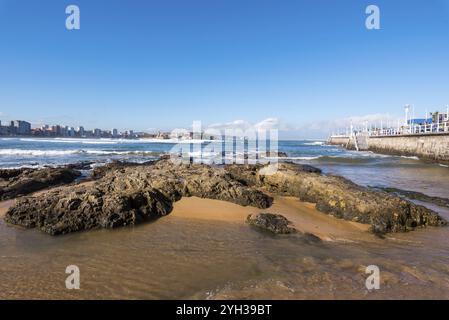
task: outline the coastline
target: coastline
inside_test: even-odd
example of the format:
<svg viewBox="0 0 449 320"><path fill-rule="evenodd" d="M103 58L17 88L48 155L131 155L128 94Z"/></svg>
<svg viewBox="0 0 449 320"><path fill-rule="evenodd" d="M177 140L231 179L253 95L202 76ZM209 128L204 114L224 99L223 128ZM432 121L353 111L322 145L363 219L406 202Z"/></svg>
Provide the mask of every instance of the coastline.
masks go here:
<svg viewBox="0 0 449 320"><path fill-rule="evenodd" d="M412 134L406 134L386 136L370 136L366 135L348 136L332 136L327 139L327 144L342 147L348 150L369 151L379 154L385 155L409 157L416 157L421 160L430 163L442 164L446 165L449 164L449 133Z"/></svg>
<svg viewBox="0 0 449 320"><path fill-rule="evenodd" d="M185 196L174 202L170 213L155 220L137 225L118 227L113 230L97 229L52 237L37 230L26 229L1 222L0 227L1 258L0 271L9 277L0 286L0 298L61 299L129 298L134 299L277 299L404 298L429 297L447 298L448 285L440 280L449 272L445 257L440 253L447 248L448 228L428 227L405 233L388 233L382 239L369 232L370 225L337 218L318 210L315 204L299 200L296 196L284 196L264 190L273 200L269 208L260 208L250 205L242 205L224 200ZM280 214L292 222L292 226L298 230L298 235L271 235L246 223L247 215L263 212ZM97 179L64 186L58 186L36 192L27 196L0 202L0 215L23 198L45 199L61 190L74 190L81 186L87 191L99 186ZM146 166L110 167L98 173L110 186L114 179L127 186L142 180L128 178L140 171L146 172ZM363 288L366 265L377 264L382 268L382 291L369 295ZM83 274L83 290L76 292L64 289L66 263L74 263L80 266ZM227 171L244 179L246 171L233 166ZM302 234L311 234L322 240L310 242ZM318 173L303 171L306 177L319 177ZM111 287L107 284L118 277L122 279ZM170 179L163 179L163 185L171 184ZM314 170L305 165L301 170ZM159 170L165 166L161 161Z"/></svg>
<svg viewBox="0 0 449 320"><path fill-rule="evenodd" d="M365 229L379 236L392 232L405 232L428 226L445 226L448 222L432 210L403 199L395 194L360 186L340 176L323 174L321 170L315 167L287 162L278 164L274 173L268 175L271 165L237 165L211 166L203 164L189 164L173 162L168 156L159 160L140 164L118 162L95 168L92 172L91 181L82 180L74 181L82 175L73 164L62 168L48 168L40 170L3 170L1 174L4 191L0 194L4 200L22 196L10 209L4 219L11 224L38 229L52 235L56 235L101 228L111 229L158 219L170 214L178 201L192 196L212 200L220 200L242 206L258 208L258 214L266 213L283 215L283 211L291 212L294 206L299 212L306 210L319 212L322 225L332 225L333 221L326 218L338 218L348 223L364 225ZM298 220L295 215L293 220L300 225L314 223L306 219ZM306 233L320 231L320 227L315 225L315 229L307 228ZM280 208L276 207L277 203L285 204ZM226 211L240 211L235 208ZM330 237L324 232L323 238ZM204 209L204 204L196 203ZM247 216L257 212L247 212ZM290 197L289 203L284 197Z"/></svg>

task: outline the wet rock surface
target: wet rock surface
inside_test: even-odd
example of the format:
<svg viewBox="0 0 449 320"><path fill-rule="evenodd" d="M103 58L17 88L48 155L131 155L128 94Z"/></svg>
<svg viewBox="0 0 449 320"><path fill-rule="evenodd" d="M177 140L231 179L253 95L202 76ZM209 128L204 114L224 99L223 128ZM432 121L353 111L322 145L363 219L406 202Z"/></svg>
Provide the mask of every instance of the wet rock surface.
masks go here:
<svg viewBox="0 0 449 320"><path fill-rule="evenodd" d="M373 232L378 233L409 231L422 226L439 226L447 224L438 214L422 206L416 205L397 196L359 186L342 177L322 175L320 170L313 167L280 162L274 174L266 175L268 166L256 165L238 165L216 166L174 163L165 158L158 161L141 164L116 163L102 168L91 183L53 189L38 196L19 199L4 217L7 222L29 228L36 228L53 235L98 228L111 228L136 224L161 217L170 213L174 202L184 197L192 196L226 201L245 206L251 206L263 209L269 208L273 200L270 194L298 197L300 200L315 203L318 210L342 219L370 224Z"/></svg>
<svg viewBox="0 0 449 320"><path fill-rule="evenodd" d="M272 198L258 190L246 186L237 181L233 180L225 170L204 165L196 165L174 164L169 160L162 160L158 162L144 165L114 165L104 168L99 179L89 184L81 184L76 186L56 188L38 196L19 199L16 203L7 213L5 217L6 222L29 228L36 228L53 235L64 234L77 231L100 228L113 228L121 226L132 225L161 217L171 212L173 207L173 202L180 200L184 196L191 196L228 201L245 206L252 206L260 208L268 208L272 202Z"/></svg>
<svg viewBox="0 0 449 320"><path fill-rule="evenodd" d="M317 172L312 172L307 168L290 163L280 164L276 174L271 175L259 176L261 184L273 193L297 197L303 201L314 203L319 211L333 215L334 217L371 225L371 231L380 234L391 232L402 232L412 230L417 227L428 226L439 226L446 225L446 221L433 211L422 206L414 204L399 197L383 192L378 192L358 185L342 177L323 175Z"/></svg>
<svg viewBox="0 0 449 320"><path fill-rule="evenodd" d="M441 207L449 207L449 199L440 197L426 195L426 194L419 192L412 191L399 189L397 188L385 187L379 188L381 187L377 187L373 189L376 189L381 190L392 194L399 195L397 196L408 198L406 199L416 200L429 203L434 204Z"/></svg>
<svg viewBox="0 0 449 320"><path fill-rule="evenodd" d="M291 222L283 216L279 214L265 213L260 213L258 214L253 214L248 216L246 221L248 224L258 228L264 230L271 232L275 234L288 234L295 233L298 231L291 226Z"/></svg>
<svg viewBox="0 0 449 320"><path fill-rule="evenodd" d="M63 167L61 168L52 168L32 169L28 168L18 169L4 169L0 170L0 200L6 200L25 195L50 187L70 183L82 175L79 171L69 167Z"/></svg>

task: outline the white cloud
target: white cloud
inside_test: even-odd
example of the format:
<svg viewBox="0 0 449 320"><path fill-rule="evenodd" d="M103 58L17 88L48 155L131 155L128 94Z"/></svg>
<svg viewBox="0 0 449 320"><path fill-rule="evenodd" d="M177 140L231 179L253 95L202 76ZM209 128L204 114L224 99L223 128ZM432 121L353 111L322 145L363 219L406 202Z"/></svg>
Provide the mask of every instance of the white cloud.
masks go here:
<svg viewBox="0 0 449 320"><path fill-rule="evenodd" d="M354 126L358 126L360 127L366 124L375 126L379 126L382 124L384 127L388 124L393 125L397 125L397 121L402 121L403 119L397 117L389 114L368 114L370 115L358 116L350 117L336 122L335 124L348 126L352 123Z"/></svg>
<svg viewBox="0 0 449 320"><path fill-rule="evenodd" d="M215 123L210 125L205 128L208 129L212 129L221 131L226 130L240 130L244 131L252 127L252 126L248 121L242 120L235 120L235 121L224 123Z"/></svg>
<svg viewBox="0 0 449 320"><path fill-rule="evenodd" d="M206 129L225 130L227 129L232 130L241 130L243 131L252 129L257 130L268 130L272 129L285 130L286 126L282 124L279 119L275 118L268 118L256 123L252 123L245 120L235 120L231 122L223 123L215 123L210 125L206 127Z"/></svg>
<svg viewBox="0 0 449 320"><path fill-rule="evenodd" d="M254 126L256 129L265 130L276 129L280 129L280 123L279 119L275 118L269 118L255 124Z"/></svg>
<svg viewBox="0 0 449 320"><path fill-rule="evenodd" d="M375 126L379 127L382 123L382 126L396 126L399 121L403 121L403 119L387 113L388 114L372 114L335 119L310 122L307 122L292 129L288 136L299 138L325 138L332 133L343 133L353 125L354 129L359 128L364 128L366 124L369 126Z"/></svg>
<svg viewBox="0 0 449 320"><path fill-rule="evenodd" d="M354 129L364 127L367 121L369 125L374 125L378 126L382 123L384 127L388 125L396 126L398 120L403 122L403 119L389 114L369 114L344 118L325 120L309 121L299 125L293 125L285 123L277 118L268 118L255 123L240 119L224 123L216 123L203 127L203 129L210 132L213 131L222 133L226 130L232 130L244 132L250 130L263 130L278 129L280 139L326 139L331 133L344 132L350 127L352 121Z"/></svg>

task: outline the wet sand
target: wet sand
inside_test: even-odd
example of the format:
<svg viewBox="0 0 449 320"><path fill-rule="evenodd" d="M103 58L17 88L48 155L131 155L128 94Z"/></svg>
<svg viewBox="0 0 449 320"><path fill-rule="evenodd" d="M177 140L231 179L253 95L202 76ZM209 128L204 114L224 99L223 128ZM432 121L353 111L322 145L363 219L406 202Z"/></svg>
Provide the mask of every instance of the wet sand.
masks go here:
<svg viewBox="0 0 449 320"><path fill-rule="evenodd" d="M428 228L403 234L392 234L381 240L367 231L368 226L337 219L317 211L313 205L290 197L276 197L272 207L265 210L241 206L226 202L190 197L176 202L172 213L151 223L111 230L96 230L53 237L36 230L27 230L6 225L0 218L0 299L378 299L449 298L449 228ZM283 214L302 232L310 232L325 240L321 243L309 243L296 236L269 236L245 224L246 215L257 212L269 212ZM369 291L365 289L366 265L378 265L381 271L381 290ZM65 267L74 264L80 267L81 274L81 290L66 290L65 285ZM0 202L2 215L15 200Z"/></svg>
<svg viewBox="0 0 449 320"><path fill-rule="evenodd" d="M311 233L326 241L341 241L346 242L363 240L368 241L373 239L373 235L368 233L369 227L368 225L338 219L320 212L316 209L314 204L310 203L302 202L293 197L274 197L274 204L269 208L264 210L252 207L245 207L223 201L204 199L193 197L189 198L185 197L175 203L173 212L168 216L173 218L178 217L216 221L220 221L243 224L249 214L265 212L281 214L291 221L296 229L304 233Z"/></svg>
<svg viewBox="0 0 449 320"><path fill-rule="evenodd" d="M0 218L3 218L9 208L10 207L14 204L15 200L8 200L4 201L0 201Z"/></svg>
<svg viewBox="0 0 449 320"><path fill-rule="evenodd" d="M267 212L281 214L291 221L294 227L301 232L306 233L311 233L325 241L339 241L348 242L361 240L368 241L373 238L373 235L368 233L369 227L368 225L337 219L331 216L322 213L315 209L315 205L311 203L302 202L293 197L274 197L274 204L269 208L264 210L253 207L245 207L224 201L198 198L199 197L185 197L174 204L174 210L167 216L162 219L180 218L199 219L209 221L218 221L232 223L237 223L243 226L248 215L263 212ZM2 218L9 208L14 204L15 200L0 201L0 218ZM46 190L35 193L34 196L44 193ZM87 182L84 184L89 184L93 182Z"/></svg>

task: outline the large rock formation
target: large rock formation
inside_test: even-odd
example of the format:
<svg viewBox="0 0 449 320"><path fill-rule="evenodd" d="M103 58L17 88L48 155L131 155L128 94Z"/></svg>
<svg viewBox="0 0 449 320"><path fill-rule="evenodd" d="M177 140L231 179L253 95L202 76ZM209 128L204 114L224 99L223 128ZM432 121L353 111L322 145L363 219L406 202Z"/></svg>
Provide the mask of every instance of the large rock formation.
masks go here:
<svg viewBox="0 0 449 320"><path fill-rule="evenodd" d="M404 190L396 188L386 187L373 187L373 189L381 190L386 192L389 193L397 195L405 198L433 204L442 207L449 207L449 199L440 197L426 195L426 194L419 192L412 191L408 190Z"/></svg>
<svg viewBox="0 0 449 320"><path fill-rule="evenodd" d="M25 195L53 186L55 186L72 182L82 174L78 171L69 167L63 167L61 168L53 168L33 169L29 168L17 169L0 169L0 200L5 200Z"/></svg>
<svg viewBox="0 0 449 320"><path fill-rule="evenodd" d="M256 189L248 187L232 179L225 170L202 165L176 165L167 160L162 160L153 164L124 166L122 165L110 166L109 170L102 170L99 180L68 188L63 187L52 190L38 196L19 199L13 207L6 213L5 220L10 223L30 228L36 228L53 235L63 234L71 232L96 228L111 228L128 225L133 225L143 221L158 218L171 212L173 203L183 196L194 196L228 201L245 206L249 205L261 208L268 208L272 202L272 198Z"/></svg>
<svg viewBox="0 0 449 320"><path fill-rule="evenodd" d="M404 200L399 197L361 187L341 177L321 175L320 169L288 163L282 163L274 174L266 175L267 167L260 165L242 165L212 166L197 164L176 164L167 159L140 165L112 165L101 170L97 176L98 180L90 183L54 189L35 197L29 197L18 200L5 216L6 222L30 228L37 228L54 235L96 228L112 228L120 226L136 224L146 220L158 218L171 212L174 202L185 196L193 196L227 201L246 206L252 206L264 209L271 206L272 199L267 193L295 196L304 201L316 203L317 209L338 218L370 224L373 232L380 233L412 230L417 227L429 225L433 226L444 225L445 221L432 211Z"/></svg>
<svg viewBox="0 0 449 320"><path fill-rule="evenodd" d="M371 229L375 233L398 232L412 230L417 227L424 226L438 226L447 224L438 214L422 206L416 205L399 197L382 192L359 186L344 178L337 176L326 176L308 166L297 165L290 163L283 163L278 166L277 173L270 175L260 175L261 170L253 168L248 170L243 167L233 165L227 167L233 176L241 181L245 181L250 185L260 186L275 194L299 197L302 201L315 203L318 210L339 218L371 225Z"/></svg>

